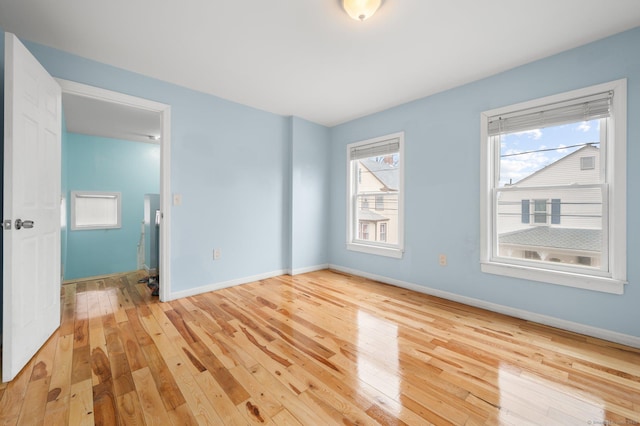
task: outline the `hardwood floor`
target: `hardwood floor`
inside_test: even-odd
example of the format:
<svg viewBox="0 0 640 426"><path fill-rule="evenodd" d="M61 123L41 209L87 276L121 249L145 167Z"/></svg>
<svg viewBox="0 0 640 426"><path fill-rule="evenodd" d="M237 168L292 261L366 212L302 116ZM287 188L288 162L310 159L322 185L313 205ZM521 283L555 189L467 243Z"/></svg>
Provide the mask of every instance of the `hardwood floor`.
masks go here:
<svg viewBox="0 0 640 426"><path fill-rule="evenodd" d="M62 326L13 382L0 385L0 424L30 425L135 424L161 425L220 424L326 425L330 424L439 425L521 424L552 425L640 424L640 350L574 334L359 278L326 270L294 277L284 276L161 304L144 284L137 283L141 272L62 286Z"/></svg>

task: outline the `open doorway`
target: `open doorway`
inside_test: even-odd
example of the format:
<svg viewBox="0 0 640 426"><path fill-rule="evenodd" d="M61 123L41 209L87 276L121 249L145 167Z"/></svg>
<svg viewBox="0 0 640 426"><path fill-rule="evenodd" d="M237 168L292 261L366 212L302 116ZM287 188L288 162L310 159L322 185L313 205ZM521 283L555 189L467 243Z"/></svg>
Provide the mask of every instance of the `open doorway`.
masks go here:
<svg viewBox="0 0 640 426"><path fill-rule="evenodd" d="M70 249L73 240L75 253L83 253L83 245L90 248L92 235L98 238L122 225L122 221L128 220L127 232L111 232L111 235L127 236L127 246L121 248L130 259L125 261L110 255L114 262L148 268L152 276L160 274L160 278L151 282L159 284L159 295L161 300L168 300L170 295L169 250L170 208L169 181L170 107L163 104L65 80L57 80L62 89L63 105L69 138L69 157L74 156L73 149L90 151L90 144L108 144L114 158L125 158L124 150L140 160L127 161L127 168L132 172L132 176L147 176L145 168L154 168L156 164L160 170L149 170L149 175L160 179L153 186L131 185L120 183L124 190L106 191L103 182L83 183L83 179L92 179L92 171L96 177L101 173L96 164L82 164L83 158L79 160L85 172L68 184L67 191L63 191L63 210L68 218L65 222L69 225L61 234L63 251L64 278L75 279L77 275L94 276L89 265L83 265L84 272L71 263L74 252ZM85 222L73 216L85 211L91 212L92 204L109 213L108 218L100 218L99 226L91 228L91 214ZM124 207L136 204L135 211L139 214L133 226L131 220L132 209L127 208L128 219L123 217ZM147 194L153 199L152 211L144 213L143 204L149 202ZM110 251L104 248L94 249L94 258ZM93 161L101 155L94 153L86 157ZM119 237L106 240L112 245L117 243ZM121 266L123 273L135 268ZM135 234L135 244L131 244L132 234ZM83 225L88 232L78 231ZM68 260L64 255L65 250L69 250ZM88 194L82 189L93 189ZM65 274L64 268L73 275Z"/></svg>

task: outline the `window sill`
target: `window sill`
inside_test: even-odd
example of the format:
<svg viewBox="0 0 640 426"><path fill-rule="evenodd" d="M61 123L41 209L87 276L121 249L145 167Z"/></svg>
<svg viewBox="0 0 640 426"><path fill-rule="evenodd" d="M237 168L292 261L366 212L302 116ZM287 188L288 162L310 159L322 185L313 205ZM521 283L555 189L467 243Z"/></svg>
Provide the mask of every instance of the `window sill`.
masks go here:
<svg viewBox="0 0 640 426"><path fill-rule="evenodd" d="M360 252L394 258L402 258L403 254L403 250L399 248L385 247L354 243L347 243L347 249L351 251L355 251Z"/></svg>
<svg viewBox="0 0 640 426"><path fill-rule="evenodd" d="M616 294L623 294L626 281L612 278L565 272L548 270L532 267L493 262L481 262L481 271L486 273L536 281L607 293Z"/></svg>

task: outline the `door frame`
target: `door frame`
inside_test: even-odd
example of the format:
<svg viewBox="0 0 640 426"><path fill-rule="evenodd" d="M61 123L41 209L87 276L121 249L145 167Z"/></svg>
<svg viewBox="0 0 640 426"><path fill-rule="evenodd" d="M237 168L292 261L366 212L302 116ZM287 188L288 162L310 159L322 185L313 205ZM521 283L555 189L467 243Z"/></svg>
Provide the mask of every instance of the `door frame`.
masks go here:
<svg viewBox="0 0 640 426"><path fill-rule="evenodd" d="M57 78L55 79L61 87L63 94L70 94L122 105L159 113L161 130L160 141L160 204L161 212L159 257L158 264L160 275L159 299L164 302L171 300L171 267L170 256L171 246L170 242L171 236L171 195L170 191L171 115L171 106L166 104L84 84Z"/></svg>

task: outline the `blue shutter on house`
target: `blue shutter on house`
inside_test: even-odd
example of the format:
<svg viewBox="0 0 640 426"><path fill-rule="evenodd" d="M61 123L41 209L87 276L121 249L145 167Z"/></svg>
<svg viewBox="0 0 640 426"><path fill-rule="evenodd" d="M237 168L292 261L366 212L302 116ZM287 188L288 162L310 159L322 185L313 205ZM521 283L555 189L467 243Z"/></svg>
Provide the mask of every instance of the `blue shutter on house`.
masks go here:
<svg viewBox="0 0 640 426"><path fill-rule="evenodd" d="M560 224L561 222L561 200L559 199L552 199L551 202L551 224Z"/></svg>
<svg viewBox="0 0 640 426"><path fill-rule="evenodd" d="M521 219L522 223L530 223L530 200L522 200L521 203Z"/></svg>

